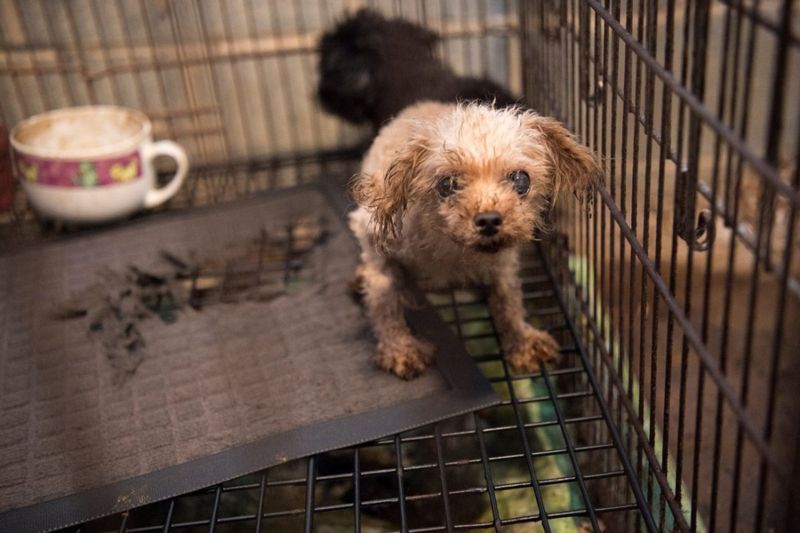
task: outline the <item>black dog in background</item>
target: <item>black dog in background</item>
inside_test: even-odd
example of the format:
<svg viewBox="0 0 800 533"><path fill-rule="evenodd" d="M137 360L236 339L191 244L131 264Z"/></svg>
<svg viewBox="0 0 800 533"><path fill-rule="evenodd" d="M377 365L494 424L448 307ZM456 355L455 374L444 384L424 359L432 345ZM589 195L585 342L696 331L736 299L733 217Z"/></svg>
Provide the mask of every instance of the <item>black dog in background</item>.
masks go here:
<svg viewBox="0 0 800 533"><path fill-rule="evenodd" d="M431 100L448 102L476 100L495 103L498 108L515 104L518 100L501 86L487 79L458 76L434 57L433 49L440 36L428 30L400 19L388 20L372 10L361 9L352 17L344 21L323 36L320 45L320 79L318 95L324 109L352 123L368 123L377 129L407 106L422 100Z"/></svg>

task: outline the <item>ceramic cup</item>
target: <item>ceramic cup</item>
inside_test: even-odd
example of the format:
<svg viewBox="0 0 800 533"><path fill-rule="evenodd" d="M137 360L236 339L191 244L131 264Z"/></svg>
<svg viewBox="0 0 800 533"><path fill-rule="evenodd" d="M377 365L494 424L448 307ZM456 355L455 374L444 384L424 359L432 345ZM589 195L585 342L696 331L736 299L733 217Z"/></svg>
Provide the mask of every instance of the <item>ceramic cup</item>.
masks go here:
<svg viewBox="0 0 800 533"><path fill-rule="evenodd" d="M152 142L151 121L140 111L114 106L86 106L60 109L34 116L19 123L10 133L14 172L34 209L45 218L72 223L97 223L125 217L141 209L152 208L166 201L178 191L188 171L188 161L184 150L172 141ZM177 162L177 172L164 187L158 188L153 163L156 156L169 156Z"/></svg>

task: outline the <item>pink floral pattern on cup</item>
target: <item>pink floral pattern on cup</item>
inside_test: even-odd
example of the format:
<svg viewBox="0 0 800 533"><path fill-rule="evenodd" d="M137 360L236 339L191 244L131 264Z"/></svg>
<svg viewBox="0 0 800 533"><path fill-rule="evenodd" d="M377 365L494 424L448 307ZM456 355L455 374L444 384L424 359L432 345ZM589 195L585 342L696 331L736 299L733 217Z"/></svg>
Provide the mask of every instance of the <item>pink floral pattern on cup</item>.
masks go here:
<svg viewBox="0 0 800 533"><path fill-rule="evenodd" d="M129 154L107 158L93 158L89 160L49 159L30 156L14 151L14 163L18 176L25 181L49 186L66 187L82 187L86 188L112 185L130 182L141 178L143 174L139 152L135 151Z"/></svg>

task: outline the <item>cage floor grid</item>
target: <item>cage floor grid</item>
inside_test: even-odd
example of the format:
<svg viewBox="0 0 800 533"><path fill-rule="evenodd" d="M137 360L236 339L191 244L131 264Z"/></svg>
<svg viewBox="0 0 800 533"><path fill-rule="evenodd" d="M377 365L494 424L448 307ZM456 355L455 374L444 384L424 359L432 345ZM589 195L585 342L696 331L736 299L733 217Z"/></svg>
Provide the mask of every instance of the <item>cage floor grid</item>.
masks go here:
<svg viewBox="0 0 800 533"><path fill-rule="evenodd" d="M514 375L502 359L495 329L481 293L457 291L429 296L443 318L451 326L504 401L497 406L361 446L329 452L282 465L203 490L69 529L73 531L149 532L154 531L394 531L425 532L461 530L528 531L534 526L544 531L618 531L630 527L655 529L619 434L614 426L585 352L548 263L537 247L525 252L522 270L526 306L534 324L548 329L562 344L560 363L537 374Z"/></svg>

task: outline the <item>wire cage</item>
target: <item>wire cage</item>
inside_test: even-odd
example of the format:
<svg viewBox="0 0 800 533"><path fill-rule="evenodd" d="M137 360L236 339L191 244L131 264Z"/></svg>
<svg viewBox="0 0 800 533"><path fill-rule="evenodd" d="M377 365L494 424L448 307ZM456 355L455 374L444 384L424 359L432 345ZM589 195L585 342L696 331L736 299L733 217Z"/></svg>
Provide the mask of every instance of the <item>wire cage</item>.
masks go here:
<svg viewBox="0 0 800 533"><path fill-rule="evenodd" d="M342 181L355 172L369 131L349 126L322 112L315 101L317 41L322 31L364 4L389 16L405 18L440 33L437 54L460 74L486 75L507 86L538 112L559 118L604 158L606 181L589 211L570 198L560 200L552 217L553 230L525 252L522 276L530 320L554 333L563 346L560 363L533 375L512 375L502 359L495 329L480 292L461 291L429 295L504 400L499 406L358 447L322 454L70 529L76 531L724 531L793 531L798 485L798 408L793 396L799 384L800 248L797 211L800 203L800 14L793 0L448 0L356 1L68 0L0 1L0 121L7 126L39 111L71 105L108 102L142 109L154 120L156 136L174 139L186 147L194 166L189 182L167 208L182 209L232 200L259 191L320 180ZM20 192L0 225L3 243L58 238L58 230L38 224Z"/></svg>

